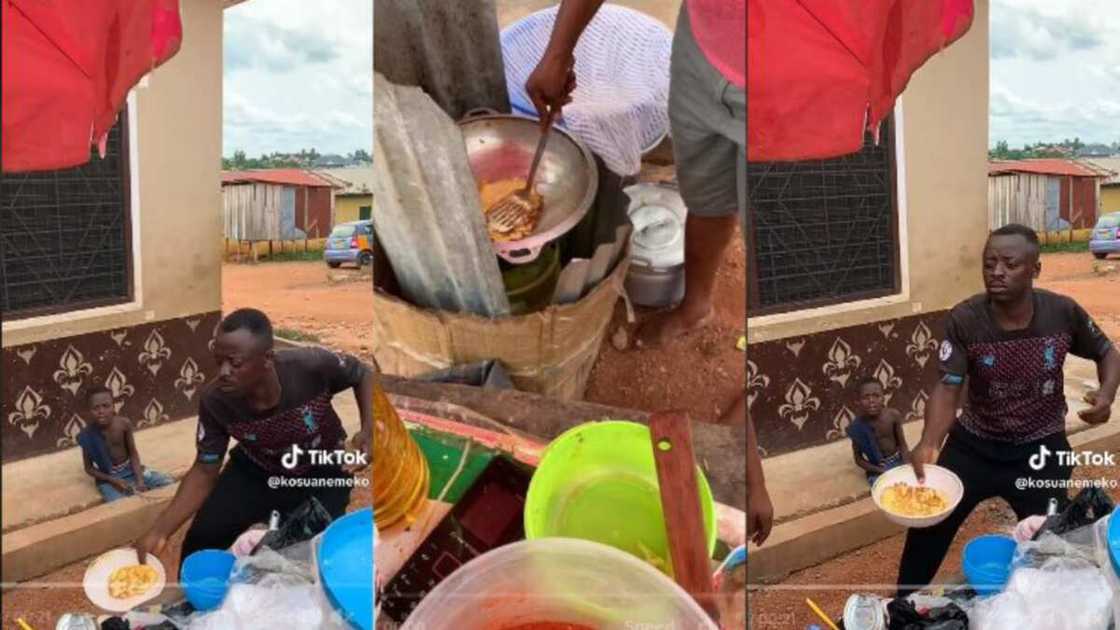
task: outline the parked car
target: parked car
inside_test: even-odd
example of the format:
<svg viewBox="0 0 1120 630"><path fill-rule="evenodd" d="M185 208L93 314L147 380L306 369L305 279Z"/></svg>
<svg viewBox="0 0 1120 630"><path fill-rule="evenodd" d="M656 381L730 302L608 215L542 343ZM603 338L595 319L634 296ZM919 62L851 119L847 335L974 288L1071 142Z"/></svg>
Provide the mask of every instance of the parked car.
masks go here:
<svg viewBox="0 0 1120 630"><path fill-rule="evenodd" d="M1100 217L1093 230L1089 243L1089 249L1096 258L1101 259L1107 258L1108 254L1120 252L1120 212L1113 212Z"/></svg>
<svg viewBox="0 0 1120 630"><path fill-rule="evenodd" d="M338 268L342 263L356 264L360 266L364 266L371 263L372 257L373 226L371 220L361 220L340 224L334 227L327 240L324 251L324 260L330 268Z"/></svg>

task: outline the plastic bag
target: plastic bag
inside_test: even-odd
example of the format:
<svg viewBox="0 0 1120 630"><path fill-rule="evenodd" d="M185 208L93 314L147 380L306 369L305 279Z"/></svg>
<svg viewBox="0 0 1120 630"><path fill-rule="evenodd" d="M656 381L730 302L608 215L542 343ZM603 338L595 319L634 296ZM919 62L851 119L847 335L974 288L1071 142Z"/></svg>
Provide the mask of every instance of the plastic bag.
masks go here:
<svg viewBox="0 0 1120 630"><path fill-rule="evenodd" d="M746 616L747 570L747 550L745 546L739 546L730 553L714 574L712 582L717 594L716 598L720 616L721 627L728 629L738 629L747 627Z"/></svg>
<svg viewBox="0 0 1120 630"><path fill-rule="evenodd" d="M954 604L949 604L943 607L928 610L924 614L919 612L913 602L906 599L897 599L888 603L887 608L889 619L889 630L969 630L969 619L964 610Z"/></svg>
<svg viewBox="0 0 1120 630"><path fill-rule="evenodd" d="M450 368L432 372L420 376L417 380L427 382L457 384L466 385L488 389L511 390L515 388L504 364L497 360L490 359L484 361L468 364L457 365Z"/></svg>
<svg viewBox="0 0 1120 630"><path fill-rule="evenodd" d="M269 531L259 542L258 549L265 547L275 550L282 550L290 546L310 539L325 530L332 521L331 515L315 497L311 496L295 510L286 516L279 529Z"/></svg>
<svg viewBox="0 0 1120 630"><path fill-rule="evenodd" d="M233 570L234 578L227 595L220 608L204 613L197 612L176 624L185 630L252 630L260 628L303 628L329 630L350 630L348 626L333 609L318 582L313 547L320 541L318 537L292 545L279 552L265 547L255 555L238 558Z"/></svg>
<svg viewBox="0 0 1120 630"><path fill-rule="evenodd" d="M1049 517L1035 535L1036 540L1048 532L1061 536L1071 531L1093 525L1100 519L1111 514L1115 507L1115 503L1107 492L1100 488L1093 487L1082 490L1060 514Z"/></svg>
<svg viewBox="0 0 1120 630"><path fill-rule="evenodd" d="M1112 594L1103 574L1096 566L1086 566L1082 560L1064 558L1052 558L1039 568L1019 568L1014 571L1005 591L990 598L975 600L969 615L972 630L1005 630L1013 628L1045 628L1049 630L1108 630L1112 617L1111 599Z"/></svg>
<svg viewBox="0 0 1120 630"><path fill-rule="evenodd" d="M266 528L262 528L254 527L241 534L230 548L229 551L238 557L250 555L258 546L268 531Z"/></svg>
<svg viewBox="0 0 1120 630"><path fill-rule="evenodd" d="M1037 515L1028 517L1019 522L1013 532L1013 538L1018 545L1028 541L1033 540L1047 520L1046 516Z"/></svg>
<svg viewBox="0 0 1120 630"><path fill-rule="evenodd" d="M1017 546L1012 563L1012 568L1040 568L1052 560L1061 559L1080 563L1084 567L1097 567L1093 525L1068 532L1061 536L1046 531L1040 538L1022 543Z"/></svg>
<svg viewBox="0 0 1120 630"><path fill-rule="evenodd" d="M1114 508L1111 498L1100 489L1092 488L1081 491L1063 512L1046 517L1045 521L1031 539L1018 543L1012 567L1040 568L1053 558L1065 558L1079 561L1084 565L1098 566L1095 530L1096 523L1110 514Z"/></svg>
<svg viewBox="0 0 1120 630"><path fill-rule="evenodd" d="M1120 628L1120 571L1114 568L1111 557L1111 548L1108 540L1109 518L1101 518L1094 527L1097 563L1109 586L1112 593L1113 622L1115 628ZM1120 518L1120 509L1119 507L1111 518Z"/></svg>

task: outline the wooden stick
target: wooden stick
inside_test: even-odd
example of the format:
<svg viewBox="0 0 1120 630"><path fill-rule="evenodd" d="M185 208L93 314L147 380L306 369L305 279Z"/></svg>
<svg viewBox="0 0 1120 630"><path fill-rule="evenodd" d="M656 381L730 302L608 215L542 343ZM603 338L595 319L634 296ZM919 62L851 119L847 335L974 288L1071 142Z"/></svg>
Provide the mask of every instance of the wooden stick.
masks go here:
<svg viewBox="0 0 1120 630"><path fill-rule="evenodd" d="M650 421L651 441L658 474L660 492L675 581L689 593L712 618L718 621L718 609L715 601L711 576L712 572L704 526L699 494L695 459L692 444L690 420L684 412L661 412L652 415Z"/></svg>

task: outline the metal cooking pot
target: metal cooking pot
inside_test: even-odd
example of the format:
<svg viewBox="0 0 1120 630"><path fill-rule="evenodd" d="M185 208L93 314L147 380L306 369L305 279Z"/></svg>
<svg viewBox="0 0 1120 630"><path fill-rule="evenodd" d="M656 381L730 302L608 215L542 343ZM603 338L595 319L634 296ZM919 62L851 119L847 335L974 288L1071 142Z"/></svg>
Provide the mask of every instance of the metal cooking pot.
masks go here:
<svg viewBox="0 0 1120 630"><path fill-rule="evenodd" d="M641 306L660 307L675 305L683 299L685 290L684 263L684 233L687 210L678 192L671 187L654 184L638 184L624 189L631 201L628 214L634 228L630 240L631 262L625 285L631 301Z"/></svg>
<svg viewBox="0 0 1120 630"><path fill-rule="evenodd" d="M519 264L535 260L544 246L564 235L579 223L594 203L598 186L598 169L591 153L581 142L564 130L554 127L538 169L536 190L543 197L543 212L535 233L524 239L494 244L495 252L508 262ZM540 138L540 124L538 120L522 116L499 114L470 115L458 123L463 135L469 162L476 180L481 184L505 179L526 177Z"/></svg>
<svg viewBox="0 0 1120 630"><path fill-rule="evenodd" d="M641 306L654 307L660 307L676 305L683 299L685 290L685 282L683 264L667 269L660 269L643 265L640 261L632 260L625 283L625 289L631 301Z"/></svg>

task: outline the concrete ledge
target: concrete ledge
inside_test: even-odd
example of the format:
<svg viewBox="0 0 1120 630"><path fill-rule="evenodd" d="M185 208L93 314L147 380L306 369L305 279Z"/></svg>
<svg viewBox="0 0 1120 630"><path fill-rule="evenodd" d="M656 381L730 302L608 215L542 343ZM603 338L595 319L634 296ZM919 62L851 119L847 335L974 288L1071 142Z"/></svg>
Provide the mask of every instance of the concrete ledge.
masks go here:
<svg viewBox="0 0 1120 630"><path fill-rule="evenodd" d="M749 553L748 574L751 585L775 582L798 570L813 566L903 531L901 527L889 521L876 507L871 499L869 498L812 514L777 526L764 546Z"/></svg>
<svg viewBox="0 0 1120 630"><path fill-rule="evenodd" d="M71 448L3 465L4 490L2 498L2 526L5 538L12 532L34 524L73 514L102 504L102 498L91 478L84 473L80 448ZM139 430L134 434L143 465L178 478L192 465L195 455L195 432L197 423L193 417Z"/></svg>
<svg viewBox="0 0 1120 630"><path fill-rule="evenodd" d="M144 496L126 498L109 504L102 504L79 513L34 525L2 535L2 580L6 585L38 577L82 559L91 557L135 539L147 530L177 491L178 483L152 491Z"/></svg>

